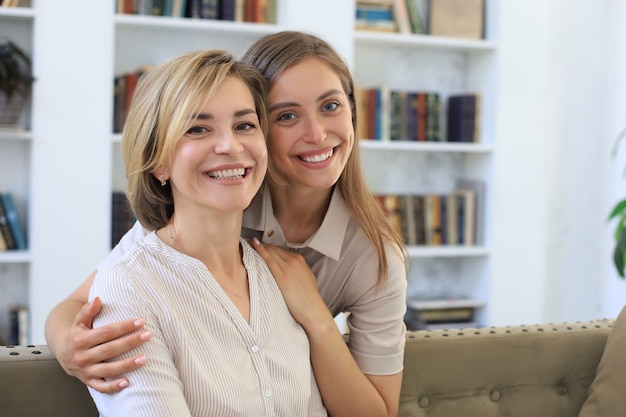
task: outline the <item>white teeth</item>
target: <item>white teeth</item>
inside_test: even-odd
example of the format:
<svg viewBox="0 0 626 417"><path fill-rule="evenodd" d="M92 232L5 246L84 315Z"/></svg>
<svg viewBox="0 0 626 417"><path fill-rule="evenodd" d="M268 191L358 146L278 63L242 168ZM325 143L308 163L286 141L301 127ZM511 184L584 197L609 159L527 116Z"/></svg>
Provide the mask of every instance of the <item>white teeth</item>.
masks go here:
<svg viewBox="0 0 626 417"><path fill-rule="evenodd" d="M212 178L217 179L235 179L242 178L245 173L245 168L238 168L236 169L232 169L212 171L207 174Z"/></svg>
<svg viewBox="0 0 626 417"><path fill-rule="evenodd" d="M324 161L329 158L333 155L333 149L330 150L330 151L324 154L317 155L310 157L308 157L302 156L301 159L306 162L320 162Z"/></svg>

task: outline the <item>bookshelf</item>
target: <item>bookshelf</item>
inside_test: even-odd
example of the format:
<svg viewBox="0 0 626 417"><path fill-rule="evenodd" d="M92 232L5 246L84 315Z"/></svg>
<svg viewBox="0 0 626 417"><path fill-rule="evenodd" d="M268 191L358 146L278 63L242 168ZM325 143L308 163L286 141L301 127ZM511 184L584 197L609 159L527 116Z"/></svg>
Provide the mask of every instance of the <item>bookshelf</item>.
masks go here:
<svg viewBox="0 0 626 417"><path fill-rule="evenodd" d="M119 148L119 136L112 133L113 102L112 85L115 75L134 70L145 64L157 64L174 55L195 49L222 48L240 56L259 36L283 29L303 30L323 36L351 63L358 85L386 83L399 88L437 87L443 93L476 88L484 93L483 130L480 144L361 142L368 179L374 190L412 192L448 189L456 176L478 176L486 181L489 190L495 145L493 130L494 104L493 84L497 46L491 28L486 41L458 40L425 36L358 32L354 30L354 3L325 0L314 2L295 2L282 0L277 2L277 24L260 24L115 14L114 2L78 3L67 0L53 2L33 1L33 7L26 9L0 9L0 36L9 33L32 55L36 79L26 132L0 133L0 185L13 192L27 227L30 247L26 252L0 254L0 326L4 325L7 306L14 301L28 304L31 312L31 343L44 343L43 328L50 309L77 287L109 251L111 223L111 191L126 188ZM409 252L414 261L409 291L421 291L420 284L434 291L443 284L420 278L445 274L453 280L448 286L467 289L470 295L488 303L490 252L488 223L485 245L470 247L410 247Z"/></svg>
<svg viewBox="0 0 626 417"><path fill-rule="evenodd" d="M30 109L27 109L19 121L20 129L0 127L0 191L10 192L13 196L20 220L24 227L28 225L29 204L32 144L34 139L31 127L31 118ZM9 331L9 305L28 305L29 291L29 277L31 254L30 250L11 250L0 252L0 338L8 341ZM0 42L10 40L31 57L33 50L33 34L35 14L33 9L29 7L11 8L0 8Z"/></svg>
<svg viewBox="0 0 626 417"><path fill-rule="evenodd" d="M354 32L354 71L357 84L361 87L372 88L384 85L393 91L430 91L439 93L441 101L440 115L442 139L446 137L446 100L450 95L468 92L479 92L482 99L480 139L477 143L424 142L362 139L361 144L363 162L368 182L376 194L418 195L423 194L448 194L454 190L458 179L478 180L485 184L486 190L481 234L483 238L472 246L446 245L431 245L409 246L408 250L411 260L407 297L424 299L461 297L480 301L485 305L477 310L477 323L488 325L489 316L491 247L490 222L492 203L490 193L492 189L495 140L496 59L498 47L496 39L495 21L497 2L491 1L486 3L486 37L480 40L454 38L417 34L392 33L358 30Z"/></svg>

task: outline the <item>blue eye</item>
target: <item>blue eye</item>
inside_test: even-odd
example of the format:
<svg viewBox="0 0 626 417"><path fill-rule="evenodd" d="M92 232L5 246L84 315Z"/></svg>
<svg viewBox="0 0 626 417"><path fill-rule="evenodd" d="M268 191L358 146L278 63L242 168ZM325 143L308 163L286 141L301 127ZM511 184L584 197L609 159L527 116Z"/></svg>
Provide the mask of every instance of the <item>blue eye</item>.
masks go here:
<svg viewBox="0 0 626 417"><path fill-rule="evenodd" d="M337 102L329 102L325 104L324 104L322 108L323 111L326 112L332 111L338 108L339 107L339 103Z"/></svg>
<svg viewBox="0 0 626 417"><path fill-rule="evenodd" d="M280 121L290 121L295 119L295 114L290 112L280 114L277 120Z"/></svg>

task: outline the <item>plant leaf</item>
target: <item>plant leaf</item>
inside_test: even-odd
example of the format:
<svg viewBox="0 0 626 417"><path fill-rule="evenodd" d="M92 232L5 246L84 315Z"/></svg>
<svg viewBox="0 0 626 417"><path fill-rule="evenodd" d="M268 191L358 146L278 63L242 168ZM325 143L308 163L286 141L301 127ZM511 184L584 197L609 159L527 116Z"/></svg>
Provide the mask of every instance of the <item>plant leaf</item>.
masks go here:
<svg viewBox="0 0 626 417"><path fill-rule="evenodd" d="M619 201L613 209L610 214L607 220L610 220L616 217L616 216L621 215L622 217L626 217L625 214L626 214L625 209L626 211L626 199L622 199L624 200Z"/></svg>

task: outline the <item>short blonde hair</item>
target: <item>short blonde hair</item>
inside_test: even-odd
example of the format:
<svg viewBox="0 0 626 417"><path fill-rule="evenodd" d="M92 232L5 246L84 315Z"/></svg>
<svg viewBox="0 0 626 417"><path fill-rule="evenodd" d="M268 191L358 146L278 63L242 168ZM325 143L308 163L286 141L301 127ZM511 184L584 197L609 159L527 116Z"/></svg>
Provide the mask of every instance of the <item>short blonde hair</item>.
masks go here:
<svg viewBox="0 0 626 417"><path fill-rule="evenodd" d="M264 134L268 134L267 82L254 67L237 60L228 52L219 50L186 53L146 72L138 82L123 130L121 147L128 181L127 194L133 212L144 227L155 230L166 225L174 211L172 192L169 183L164 186L154 177L153 172L159 168L167 168L178 142L189 127L189 116L199 110L214 94L218 87L226 77L236 77L246 84L254 100L261 128Z"/></svg>

